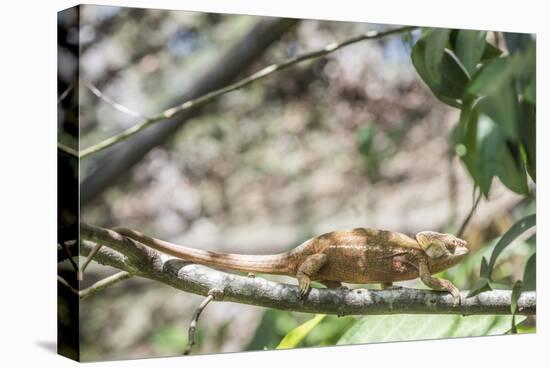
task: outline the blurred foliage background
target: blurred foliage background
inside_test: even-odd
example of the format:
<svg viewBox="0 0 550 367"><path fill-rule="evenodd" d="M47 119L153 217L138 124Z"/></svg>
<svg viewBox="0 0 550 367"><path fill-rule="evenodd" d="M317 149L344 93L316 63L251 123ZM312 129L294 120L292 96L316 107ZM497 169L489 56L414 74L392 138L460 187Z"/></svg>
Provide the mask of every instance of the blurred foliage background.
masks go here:
<svg viewBox="0 0 550 367"><path fill-rule="evenodd" d="M535 212L534 182L525 175L525 185L516 191L502 184L503 169L480 181L473 166L460 160L473 151L472 141L457 133L457 121L465 128L465 102L437 84L437 58L424 75L417 64L427 58L410 59L419 39L426 44L434 34L417 31L359 43L319 59L294 66L210 103L173 136L169 144L158 146L106 190L82 206L82 220L104 227L121 226L133 228L160 238L198 248L239 253L273 253L290 249L308 238L327 231L362 226L387 229L411 234L423 230L456 232L474 203L476 183L485 194L464 236L474 250L467 260L443 274L461 289L471 289L479 277L482 256L489 258L497 239L518 219ZM260 17L85 5L81 7L80 143L83 148L139 122L139 118L120 113L85 87L89 82L111 99L147 117L163 111L196 76L254 25ZM130 279L81 302L81 351L83 360L117 359L177 355L185 348L188 323L201 298L145 279ZM313 316L216 301L206 308L200 320L195 353L213 353L276 348L287 333ZM240 77L249 75L262 67L369 30L385 30L393 27L375 24L302 20L269 48ZM509 289L522 276L526 262L536 249L533 235L506 248L499 258L492 276ZM359 340L347 335L363 318L326 316L297 346L319 346ZM482 40L507 55L509 51L502 32L486 32ZM116 271L92 263L83 287ZM81 180L89 176L101 161L92 159L82 162ZM534 331L534 317L523 321L521 331ZM424 288L419 281L410 281L399 285ZM518 146L514 159L529 152ZM289 278L268 276L281 282L295 282Z"/></svg>

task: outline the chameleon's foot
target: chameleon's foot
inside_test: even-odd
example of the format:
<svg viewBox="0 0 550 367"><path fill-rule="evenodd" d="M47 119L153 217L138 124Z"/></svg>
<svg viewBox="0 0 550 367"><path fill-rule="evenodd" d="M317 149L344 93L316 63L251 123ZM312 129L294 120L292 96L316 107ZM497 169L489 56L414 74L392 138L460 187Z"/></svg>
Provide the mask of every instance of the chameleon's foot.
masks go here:
<svg viewBox="0 0 550 367"><path fill-rule="evenodd" d="M459 292L451 292L453 297L453 307L456 307L461 305L462 301L461 296Z"/></svg>
<svg viewBox="0 0 550 367"><path fill-rule="evenodd" d="M300 284L300 293L299 295L300 299L304 300L306 297L310 289L309 283L307 284Z"/></svg>
<svg viewBox="0 0 550 367"><path fill-rule="evenodd" d="M299 271L296 277L297 277L298 282L300 290L299 298L303 300L306 296L310 288L310 285L311 281L308 275L305 274Z"/></svg>
<svg viewBox="0 0 550 367"><path fill-rule="evenodd" d="M459 289L449 281L445 279L441 279L433 277L431 275L426 261L424 261L419 264L420 266L419 271L422 282L432 289L442 291L446 291L450 293L453 297L453 307L459 306L461 303L461 297Z"/></svg>
<svg viewBox="0 0 550 367"><path fill-rule="evenodd" d="M461 295L459 289L455 286L448 282L446 291L447 290L452 295L453 299L453 307L455 307L460 306L462 301L461 299Z"/></svg>

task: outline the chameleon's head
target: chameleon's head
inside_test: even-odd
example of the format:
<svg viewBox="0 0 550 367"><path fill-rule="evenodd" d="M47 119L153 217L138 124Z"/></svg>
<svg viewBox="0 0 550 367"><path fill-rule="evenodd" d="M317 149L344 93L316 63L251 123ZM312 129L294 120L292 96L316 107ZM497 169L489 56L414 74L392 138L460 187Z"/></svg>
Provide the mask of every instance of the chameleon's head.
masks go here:
<svg viewBox="0 0 550 367"><path fill-rule="evenodd" d="M416 239L418 243L429 257L434 259L443 258L453 259L457 262L469 253L469 248L467 242L450 234L445 234L429 231L424 231L416 234Z"/></svg>

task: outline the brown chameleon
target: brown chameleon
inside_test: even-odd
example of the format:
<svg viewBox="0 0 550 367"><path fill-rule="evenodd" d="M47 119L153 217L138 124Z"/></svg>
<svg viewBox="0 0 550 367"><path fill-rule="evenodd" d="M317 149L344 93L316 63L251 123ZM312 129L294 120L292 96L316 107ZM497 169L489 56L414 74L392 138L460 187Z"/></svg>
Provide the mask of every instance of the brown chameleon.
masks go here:
<svg viewBox="0 0 550 367"><path fill-rule="evenodd" d="M420 278L422 282L432 289L451 292L455 305L460 303L459 289L448 280L436 278L431 275L449 268L460 262L469 251L466 241L449 234L427 231L417 233L414 239L402 233L365 228L330 232L311 238L288 252L270 255L253 255L231 254L201 250L177 245L150 237L134 230L119 227L112 230L157 250L184 260L217 268L247 272L285 275L297 278L302 298L307 294L311 281L317 281L329 288L342 287L342 283L381 283L383 288L391 287L393 282Z"/></svg>

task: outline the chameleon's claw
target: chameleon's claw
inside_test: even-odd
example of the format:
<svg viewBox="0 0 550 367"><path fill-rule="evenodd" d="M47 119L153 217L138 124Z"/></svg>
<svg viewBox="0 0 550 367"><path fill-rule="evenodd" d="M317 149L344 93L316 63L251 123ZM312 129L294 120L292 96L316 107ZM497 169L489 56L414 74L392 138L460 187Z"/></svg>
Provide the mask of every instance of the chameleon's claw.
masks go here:
<svg viewBox="0 0 550 367"><path fill-rule="evenodd" d="M462 301L461 298L460 294L456 296L453 296L454 301L453 303L453 307L455 307L460 306Z"/></svg>
<svg viewBox="0 0 550 367"><path fill-rule="evenodd" d="M309 284L301 284L300 287L300 299L304 299L306 296L309 290Z"/></svg>
<svg viewBox="0 0 550 367"><path fill-rule="evenodd" d="M461 305L461 295L457 288L456 290L451 290L450 292L453 297L453 307L456 307Z"/></svg>

